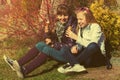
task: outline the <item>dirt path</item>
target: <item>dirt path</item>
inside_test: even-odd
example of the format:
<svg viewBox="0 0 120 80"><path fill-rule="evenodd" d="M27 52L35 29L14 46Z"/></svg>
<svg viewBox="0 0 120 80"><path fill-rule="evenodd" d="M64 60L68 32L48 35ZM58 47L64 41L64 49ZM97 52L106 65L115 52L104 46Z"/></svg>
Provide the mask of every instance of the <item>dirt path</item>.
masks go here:
<svg viewBox="0 0 120 80"><path fill-rule="evenodd" d="M120 80L120 58L112 58L112 61L111 61L113 65L113 69L109 70L107 70L105 66L101 67L94 68L90 68L86 69L88 70L88 73L84 74L80 75L82 74L78 75L76 75L78 76L68 80Z"/></svg>

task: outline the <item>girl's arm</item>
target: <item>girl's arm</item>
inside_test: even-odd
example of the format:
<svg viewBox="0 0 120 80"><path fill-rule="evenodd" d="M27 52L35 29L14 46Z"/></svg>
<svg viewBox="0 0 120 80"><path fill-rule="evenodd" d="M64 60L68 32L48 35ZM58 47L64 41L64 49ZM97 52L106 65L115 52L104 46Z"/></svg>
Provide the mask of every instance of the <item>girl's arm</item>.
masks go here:
<svg viewBox="0 0 120 80"><path fill-rule="evenodd" d="M72 27L69 27L66 32L66 37L68 37L72 39L77 40L78 36L79 35L75 34L70 28Z"/></svg>
<svg viewBox="0 0 120 80"><path fill-rule="evenodd" d="M90 33L89 35L88 33L86 38L83 37L83 39L80 35L77 39L76 42L79 43L85 47L87 47L90 43L94 42L98 44L98 42L100 39L102 35L101 27L97 24L92 24L90 28ZM87 39L88 36L89 39Z"/></svg>

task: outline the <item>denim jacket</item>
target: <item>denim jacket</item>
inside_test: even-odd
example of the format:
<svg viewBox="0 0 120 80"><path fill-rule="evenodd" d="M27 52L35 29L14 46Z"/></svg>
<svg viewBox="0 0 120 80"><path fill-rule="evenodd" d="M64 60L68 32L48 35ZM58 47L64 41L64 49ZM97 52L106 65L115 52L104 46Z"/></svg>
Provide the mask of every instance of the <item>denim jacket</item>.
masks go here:
<svg viewBox="0 0 120 80"><path fill-rule="evenodd" d="M105 37L102 31L101 32L101 28L97 23L94 23L90 24L86 27L83 29L82 30L82 36L80 35L81 31L80 28L78 34L78 38L76 42L80 44L85 47L87 47L90 43L94 42L98 44L100 47L102 53L105 54L105 46L104 41L105 43Z"/></svg>

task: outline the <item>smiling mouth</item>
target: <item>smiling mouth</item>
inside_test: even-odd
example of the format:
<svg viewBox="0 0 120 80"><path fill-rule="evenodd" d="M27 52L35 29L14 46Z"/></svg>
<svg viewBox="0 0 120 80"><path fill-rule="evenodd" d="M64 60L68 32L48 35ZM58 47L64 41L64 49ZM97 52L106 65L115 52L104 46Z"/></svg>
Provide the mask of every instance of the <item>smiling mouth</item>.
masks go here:
<svg viewBox="0 0 120 80"><path fill-rule="evenodd" d="M79 26L82 26L84 24L79 23Z"/></svg>
<svg viewBox="0 0 120 80"><path fill-rule="evenodd" d="M65 22L68 20L66 19L60 19L60 21Z"/></svg>

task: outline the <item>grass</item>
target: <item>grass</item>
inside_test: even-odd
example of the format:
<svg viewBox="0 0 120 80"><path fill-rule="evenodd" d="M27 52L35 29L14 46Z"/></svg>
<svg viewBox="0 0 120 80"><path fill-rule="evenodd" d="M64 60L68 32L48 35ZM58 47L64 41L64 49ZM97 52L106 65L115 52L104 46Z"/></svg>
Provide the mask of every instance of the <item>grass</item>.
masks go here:
<svg viewBox="0 0 120 80"><path fill-rule="evenodd" d="M47 63L44 65L40 67L28 75L28 77L23 80L66 80L64 79L71 77L63 74L58 73L55 67L53 70L52 66L53 67L52 65L56 63L53 61L49 61L51 62ZM18 78L15 72L11 70L11 68L2 60L4 59L0 59L0 65L1 63L0 68L0 72L1 72L0 76L0 80L22 80ZM45 72L42 72L43 71Z"/></svg>
<svg viewBox="0 0 120 80"><path fill-rule="evenodd" d="M18 78L15 72L11 70L11 68L7 65L3 59L3 55L5 54L9 56L14 59L18 59L26 53L29 49L29 47L28 47L29 45L24 45L26 44L25 41L23 45L22 43L24 42L20 43L17 39L17 43L16 40L12 39L7 40L9 41L0 42L0 48L1 46L0 51L0 80L20 80L22 79ZM86 75L82 74L84 75L76 74L72 75L62 74L57 71L57 68L62 65L57 63L60 63L53 60L49 59L48 60L45 64L44 64L35 70L27 76L28 77L23 80L96 80L91 77L81 77ZM115 51L112 53L118 56L116 57L119 57L120 56L119 52L120 51ZM115 58L114 60L114 64L115 62L117 63L119 62L118 59ZM92 76L95 75L94 72ZM115 79L117 80L119 78ZM117 55L118 53L119 55Z"/></svg>
<svg viewBox="0 0 120 80"><path fill-rule="evenodd" d="M0 80L21 80L21 79L17 77L16 73L13 71L12 70L5 62L3 59L3 55L5 54L9 56L14 59L18 59L22 56L28 51L28 47L26 46L21 45L15 46L12 48L10 48L11 45L12 47L14 43L15 42L11 40L11 41L4 42L0 42L0 48L1 46L0 53ZM70 79L68 78L73 77L71 76L59 73L57 70L58 65L60 66L57 61L56 61L49 59L48 60L45 64L44 64L38 68L28 75L28 77L23 80L61 80Z"/></svg>

